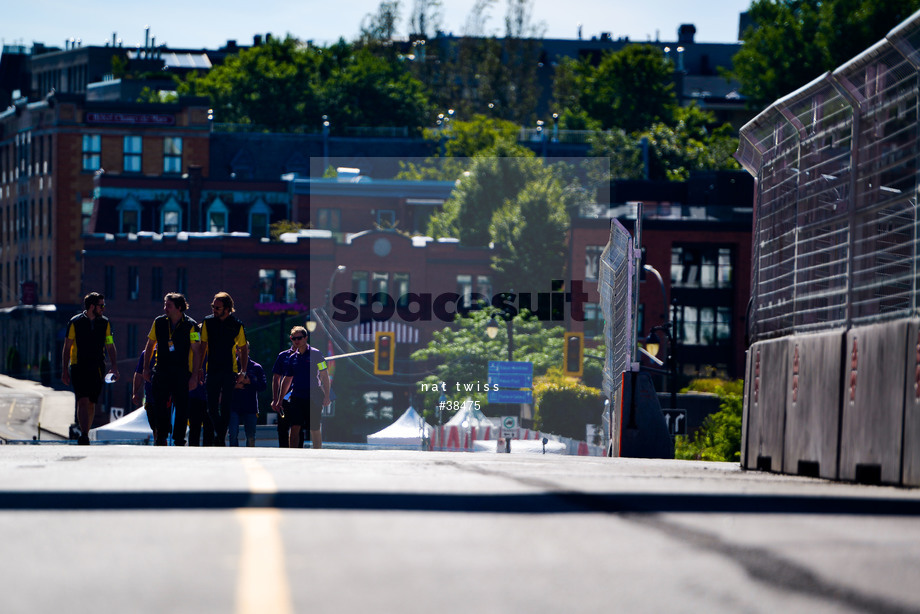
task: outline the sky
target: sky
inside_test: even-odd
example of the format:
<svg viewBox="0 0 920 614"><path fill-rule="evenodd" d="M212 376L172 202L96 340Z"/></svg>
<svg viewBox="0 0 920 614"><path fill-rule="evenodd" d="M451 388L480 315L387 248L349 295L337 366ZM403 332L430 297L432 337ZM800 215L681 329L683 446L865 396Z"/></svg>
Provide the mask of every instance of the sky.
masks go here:
<svg viewBox="0 0 920 614"><path fill-rule="evenodd" d="M5 2L0 21L0 42L5 45L32 45L33 41L60 47L70 38L81 40L83 45L102 45L112 40L113 33L129 48L144 44L146 26L157 43L176 48L219 48L232 39L241 45L250 45L255 34L291 35L323 46L341 37L352 41L359 32L363 18L379 8L380 0L225 0L218 2L202 2L195 0L153 0L149 2L100 0L30 0L26 2ZM544 38L577 39L579 23L586 40L607 31L615 38L627 37L636 41L656 40L675 41L679 24L690 23L696 25L696 42L737 42L739 14L750 6L752 0L709 0L703 3L684 0L531 0L532 23L544 25ZM475 0L442 0L441 30L461 35ZM502 35L507 0L494 0L486 26L488 33ZM408 18L415 0L400 0L402 18L397 33L405 37L408 30Z"/></svg>

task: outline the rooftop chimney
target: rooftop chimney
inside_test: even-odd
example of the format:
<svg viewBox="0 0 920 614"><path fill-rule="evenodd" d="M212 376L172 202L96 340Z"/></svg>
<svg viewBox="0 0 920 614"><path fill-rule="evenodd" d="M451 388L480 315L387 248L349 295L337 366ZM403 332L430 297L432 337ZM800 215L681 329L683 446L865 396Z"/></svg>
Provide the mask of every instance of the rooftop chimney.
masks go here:
<svg viewBox="0 0 920 614"><path fill-rule="evenodd" d="M696 31L694 24L681 24L678 30L678 44L685 45L694 43L694 38Z"/></svg>

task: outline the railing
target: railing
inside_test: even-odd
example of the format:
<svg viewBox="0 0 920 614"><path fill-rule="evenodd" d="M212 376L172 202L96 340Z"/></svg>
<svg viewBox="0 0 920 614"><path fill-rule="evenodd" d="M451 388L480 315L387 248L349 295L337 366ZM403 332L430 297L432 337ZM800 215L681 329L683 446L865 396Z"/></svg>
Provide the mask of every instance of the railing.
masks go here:
<svg viewBox="0 0 920 614"><path fill-rule="evenodd" d="M833 329L917 315L920 292L920 222L917 204L920 172L920 11L877 44L844 65L772 104L743 128L736 158L757 180L750 329L752 341L803 332Z"/></svg>

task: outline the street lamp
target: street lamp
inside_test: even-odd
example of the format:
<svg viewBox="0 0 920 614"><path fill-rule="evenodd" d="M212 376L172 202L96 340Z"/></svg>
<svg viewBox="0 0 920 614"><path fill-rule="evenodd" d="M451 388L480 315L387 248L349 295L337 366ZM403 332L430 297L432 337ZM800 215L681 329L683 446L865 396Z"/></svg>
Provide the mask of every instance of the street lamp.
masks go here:
<svg viewBox="0 0 920 614"><path fill-rule="evenodd" d="M674 349L674 341L677 330L677 308L675 304L674 308L673 321L668 321L667 306L667 296L665 286L661 274L649 264L644 264L643 268L657 279L661 290L663 311L662 318L666 321L663 325L652 327L646 341L646 351L653 356L657 355L660 348L660 343L655 331L664 331L667 341L667 354L666 363L669 376L669 386L671 401L671 409L676 409L676 359Z"/></svg>
<svg viewBox="0 0 920 614"><path fill-rule="evenodd" d="M331 292L333 285L334 280L337 274L345 271L347 267L344 265L338 265L331 275L329 281L326 291L324 305L327 312L331 306Z"/></svg>
<svg viewBox="0 0 920 614"><path fill-rule="evenodd" d="M322 174L324 174L329 165L329 143L330 127L331 125L327 115L322 115L322 128L323 150L323 165Z"/></svg>
<svg viewBox="0 0 920 614"><path fill-rule="evenodd" d="M508 339L508 361L513 361L513 351L514 347L513 342L513 321L511 318L505 317L506 323ZM499 325L495 318L492 317L486 327L486 334L491 339L495 339L499 330Z"/></svg>
<svg viewBox="0 0 920 614"><path fill-rule="evenodd" d="M650 333L646 339L646 351L654 357L660 349L660 342L659 337L655 334L658 330L664 332L667 340L667 352L666 363L668 371L670 399L670 409L677 409L676 372L676 362L674 354L674 337L671 331L671 322L667 322L663 325L652 327Z"/></svg>

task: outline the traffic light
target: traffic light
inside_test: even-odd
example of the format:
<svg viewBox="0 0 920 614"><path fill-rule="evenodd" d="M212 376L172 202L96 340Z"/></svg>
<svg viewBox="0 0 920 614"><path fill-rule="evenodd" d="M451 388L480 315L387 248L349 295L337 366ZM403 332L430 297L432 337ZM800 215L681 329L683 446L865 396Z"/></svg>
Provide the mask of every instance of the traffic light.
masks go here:
<svg viewBox="0 0 920 614"><path fill-rule="evenodd" d="M374 375L393 375L394 371L395 353L395 332L389 332L377 331L375 335Z"/></svg>
<svg viewBox="0 0 920 614"><path fill-rule="evenodd" d="M569 376L581 377L583 374L583 364L584 332L566 332L564 338L564 373Z"/></svg>

